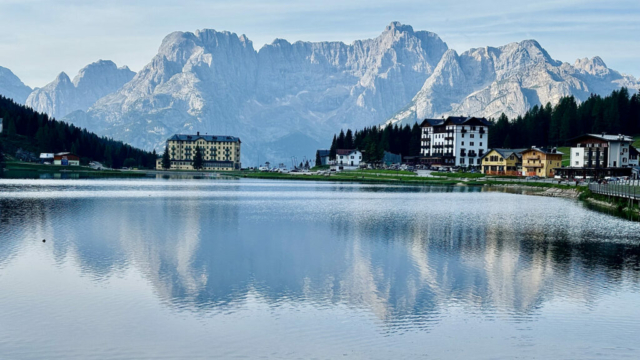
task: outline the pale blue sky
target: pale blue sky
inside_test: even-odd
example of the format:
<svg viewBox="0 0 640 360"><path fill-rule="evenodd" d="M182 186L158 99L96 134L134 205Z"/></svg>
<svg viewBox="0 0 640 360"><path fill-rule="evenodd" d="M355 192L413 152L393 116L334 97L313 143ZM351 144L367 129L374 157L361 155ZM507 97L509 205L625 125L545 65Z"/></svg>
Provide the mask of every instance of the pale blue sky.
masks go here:
<svg viewBox="0 0 640 360"><path fill-rule="evenodd" d="M537 39L555 59L572 63L578 58L600 55L610 68L640 77L640 0L599 1L583 0L547 1L467 0L457 1L405 0L386 1L378 0L327 0L317 1L267 0L208 1L204 0L103 0L0 0L0 65L10 69L29 86L41 86L52 80L62 70L72 77L85 65L99 59L108 59L137 71L151 60L164 36L173 31L192 31L203 28L226 30L247 35L257 49L276 38L313 41L338 40L349 43L357 39L377 37L392 20L410 24L417 30L427 30L437 33L452 48L461 52L473 47L496 46L526 39Z"/></svg>

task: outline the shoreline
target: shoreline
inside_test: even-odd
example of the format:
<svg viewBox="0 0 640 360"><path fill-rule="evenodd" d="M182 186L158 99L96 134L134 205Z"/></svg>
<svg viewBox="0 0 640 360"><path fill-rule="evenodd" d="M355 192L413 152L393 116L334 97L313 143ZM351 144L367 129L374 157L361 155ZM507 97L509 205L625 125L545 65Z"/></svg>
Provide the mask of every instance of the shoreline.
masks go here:
<svg viewBox="0 0 640 360"><path fill-rule="evenodd" d="M571 199L588 204L596 210L609 213L614 212L619 215L632 215L636 217L640 216L640 211L636 206L628 207L620 201L614 198L601 198L597 194L593 194L585 187L547 182L536 182L506 181L492 177L480 177L470 178L450 176L413 176L405 174L366 172L344 172L328 175L306 174L287 174L249 171L206 171L184 170L180 171L152 170L131 170L125 171L115 170L109 171L78 168L39 166L19 164L15 163L3 170L36 174L54 174L63 177L68 176L72 178L135 178L167 176L220 177L243 178L248 179L316 181L344 183L381 184L412 186L475 186L489 188L519 190L522 195L551 197Z"/></svg>

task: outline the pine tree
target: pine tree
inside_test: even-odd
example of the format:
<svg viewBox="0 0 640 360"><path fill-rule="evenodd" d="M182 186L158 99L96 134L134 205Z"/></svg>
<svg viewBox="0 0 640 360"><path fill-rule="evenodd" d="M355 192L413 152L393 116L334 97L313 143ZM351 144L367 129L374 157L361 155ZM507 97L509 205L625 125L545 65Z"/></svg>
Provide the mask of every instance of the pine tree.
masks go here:
<svg viewBox="0 0 640 360"><path fill-rule="evenodd" d="M345 135L344 131L341 130L337 140L337 149L345 149Z"/></svg>
<svg viewBox="0 0 640 360"><path fill-rule="evenodd" d="M195 170L199 170L203 168L203 158L200 147L197 145L195 149L195 153L193 161L193 167Z"/></svg>
<svg viewBox="0 0 640 360"><path fill-rule="evenodd" d="M345 137L344 146L347 149L353 149L354 147L354 143L353 134L351 130L352 129L348 129Z"/></svg>
<svg viewBox="0 0 640 360"><path fill-rule="evenodd" d="M421 138L422 130L418 123L415 123L411 130L411 137L409 143L409 156L418 156L420 155L421 145Z"/></svg>
<svg viewBox="0 0 640 360"><path fill-rule="evenodd" d="M171 161L170 158L168 145L166 145L165 148L162 158L161 164L162 162L162 168L166 170L170 169L171 165Z"/></svg>
<svg viewBox="0 0 640 360"><path fill-rule="evenodd" d="M316 151L315 166L318 167L316 166L321 166L322 164L321 158L320 156L320 152L318 151Z"/></svg>
<svg viewBox="0 0 640 360"><path fill-rule="evenodd" d="M337 142L337 138L335 134L330 148L330 154L329 156L330 160L335 160L336 158Z"/></svg>

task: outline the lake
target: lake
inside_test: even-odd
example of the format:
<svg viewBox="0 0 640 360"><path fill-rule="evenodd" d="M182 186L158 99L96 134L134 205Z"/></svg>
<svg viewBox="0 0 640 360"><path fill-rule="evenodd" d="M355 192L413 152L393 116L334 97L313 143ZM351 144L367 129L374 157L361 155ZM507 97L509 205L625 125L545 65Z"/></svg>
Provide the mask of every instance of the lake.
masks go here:
<svg viewBox="0 0 640 360"><path fill-rule="evenodd" d="M476 187L412 187L300 181L159 178L116 180L0 180L0 359L201 359L208 358L327 359L638 359L640 347L640 224L589 209L576 200L531 196Z"/></svg>

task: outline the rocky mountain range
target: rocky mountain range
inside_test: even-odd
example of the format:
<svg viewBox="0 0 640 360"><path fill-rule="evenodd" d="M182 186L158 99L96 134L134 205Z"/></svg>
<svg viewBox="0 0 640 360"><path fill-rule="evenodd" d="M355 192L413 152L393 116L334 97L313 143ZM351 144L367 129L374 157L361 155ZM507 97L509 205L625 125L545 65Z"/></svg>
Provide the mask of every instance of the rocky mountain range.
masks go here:
<svg viewBox="0 0 640 360"><path fill-rule="evenodd" d="M45 113L57 118L61 118L74 111L79 110L86 111L99 99L118 90L133 78L135 73L127 67L118 68L112 61L101 60L82 68L72 81L65 72L61 72L55 80L41 88L35 89L26 99L25 104L37 111Z"/></svg>
<svg viewBox="0 0 640 360"><path fill-rule="evenodd" d="M438 117L452 114L497 117L504 111L509 117L521 114L535 104L556 103L562 96L573 95L582 101L592 93L606 94L622 86L640 90L640 81L609 69L599 57L577 60L573 65L555 60L535 41L528 40L503 46L474 49L458 54L434 33L414 30L411 26L393 22L376 38L345 44L341 42L294 42L278 39L256 51L246 36L223 31L205 30L172 33L165 38L150 63L135 75L127 69L119 69L111 62L99 62L84 68L72 82L64 73L44 88L34 90L26 101L28 105L96 132L148 149L163 150L164 140L175 133L207 133L239 136L243 142L243 161L246 166L256 165L258 161L287 162L292 156L313 158L316 148L327 147L333 134L343 128L359 128L387 123L411 124L425 117ZM0 74L0 94L5 90Z"/></svg>

